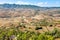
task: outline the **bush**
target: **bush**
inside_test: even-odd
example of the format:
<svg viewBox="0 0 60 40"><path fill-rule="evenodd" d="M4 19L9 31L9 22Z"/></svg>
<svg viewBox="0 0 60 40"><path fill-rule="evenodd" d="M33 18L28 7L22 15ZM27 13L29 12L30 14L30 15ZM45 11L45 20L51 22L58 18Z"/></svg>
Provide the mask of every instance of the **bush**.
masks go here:
<svg viewBox="0 0 60 40"><path fill-rule="evenodd" d="M42 28L42 27L36 27L35 30L43 29Z"/></svg>

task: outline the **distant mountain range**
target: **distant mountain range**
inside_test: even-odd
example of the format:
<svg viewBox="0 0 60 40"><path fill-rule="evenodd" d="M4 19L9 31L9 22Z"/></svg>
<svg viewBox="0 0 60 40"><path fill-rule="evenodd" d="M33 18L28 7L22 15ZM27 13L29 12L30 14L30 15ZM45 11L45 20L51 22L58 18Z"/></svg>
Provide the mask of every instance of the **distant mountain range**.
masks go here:
<svg viewBox="0 0 60 40"><path fill-rule="evenodd" d="M36 9L49 9L56 8L60 8L60 7L43 7L32 5L25 5L13 4L0 4L0 8L25 8Z"/></svg>
<svg viewBox="0 0 60 40"><path fill-rule="evenodd" d="M39 6L31 5L25 5L13 4L0 4L0 8L28 8L35 9L39 9L40 7Z"/></svg>

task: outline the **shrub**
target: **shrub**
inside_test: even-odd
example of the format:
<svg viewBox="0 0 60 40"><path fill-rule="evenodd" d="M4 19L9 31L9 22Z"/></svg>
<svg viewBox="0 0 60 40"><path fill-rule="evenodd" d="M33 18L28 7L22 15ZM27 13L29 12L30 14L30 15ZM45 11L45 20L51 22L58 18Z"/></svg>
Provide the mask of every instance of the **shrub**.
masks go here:
<svg viewBox="0 0 60 40"><path fill-rule="evenodd" d="M43 29L42 28L42 27L36 27L35 30Z"/></svg>

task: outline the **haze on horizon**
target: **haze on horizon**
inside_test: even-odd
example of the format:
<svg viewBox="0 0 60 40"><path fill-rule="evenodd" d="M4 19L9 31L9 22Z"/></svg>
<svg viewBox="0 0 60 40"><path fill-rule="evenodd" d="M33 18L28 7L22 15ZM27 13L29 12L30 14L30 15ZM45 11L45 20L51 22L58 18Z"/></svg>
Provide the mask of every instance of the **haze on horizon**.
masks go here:
<svg viewBox="0 0 60 40"><path fill-rule="evenodd" d="M8 3L10 4L14 4L27 5L35 5L43 7L60 7L60 0L0 0L0 4Z"/></svg>

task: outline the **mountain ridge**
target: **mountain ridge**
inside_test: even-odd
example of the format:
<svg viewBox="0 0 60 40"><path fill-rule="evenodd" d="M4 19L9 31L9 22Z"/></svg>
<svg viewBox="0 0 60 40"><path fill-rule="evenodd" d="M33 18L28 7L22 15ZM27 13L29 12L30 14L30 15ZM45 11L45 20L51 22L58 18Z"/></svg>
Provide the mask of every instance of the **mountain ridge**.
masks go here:
<svg viewBox="0 0 60 40"><path fill-rule="evenodd" d="M31 5L25 5L13 4L0 4L0 8L28 8L35 9L39 9L40 7L39 6Z"/></svg>
<svg viewBox="0 0 60 40"><path fill-rule="evenodd" d="M13 4L0 4L0 8L25 8L36 9L52 9L52 8L54 9L57 8L55 9L59 8L60 8L60 7L42 7L34 5L25 5Z"/></svg>

